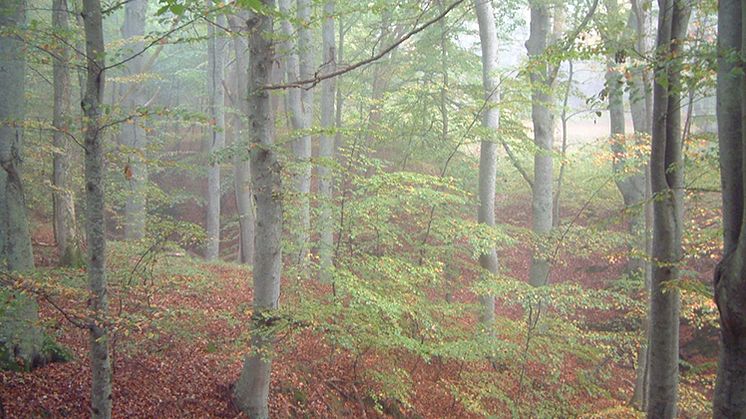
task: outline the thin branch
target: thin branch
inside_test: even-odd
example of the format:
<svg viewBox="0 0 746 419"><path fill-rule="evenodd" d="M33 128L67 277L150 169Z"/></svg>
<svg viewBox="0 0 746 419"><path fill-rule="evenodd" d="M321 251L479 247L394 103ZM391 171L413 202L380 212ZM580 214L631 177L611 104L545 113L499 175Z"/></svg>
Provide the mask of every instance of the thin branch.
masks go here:
<svg viewBox="0 0 746 419"><path fill-rule="evenodd" d="M327 79L336 77L345 74L363 66L370 64L380 59L409 39L442 19L465 0L457 0L437 16L418 27L407 33L390 45L368 59L362 60L332 72L321 74L317 71L313 78L284 84L270 85L265 86L264 89L269 90L277 90L295 88L303 88L307 90L312 88L322 81Z"/></svg>
<svg viewBox="0 0 746 419"><path fill-rule="evenodd" d="M512 164L523 178L528 184L531 189L533 189L533 182L531 178L525 169L520 163L515 155L512 151L509 146L505 140L501 138L500 142L506 152L508 157Z"/></svg>
<svg viewBox="0 0 746 419"><path fill-rule="evenodd" d="M45 292L35 287L22 284L18 285L18 283L12 275L8 272L1 272L4 278L0 279L0 284L6 287L20 289L21 292L29 292L41 298L47 302L65 318L69 322L78 328L85 329L89 328L91 324L90 319L70 315Z"/></svg>
<svg viewBox="0 0 746 419"><path fill-rule="evenodd" d="M112 5L101 11L101 14L105 16L119 8L134 0L123 0L121 1L116 3Z"/></svg>
<svg viewBox="0 0 746 419"><path fill-rule="evenodd" d="M563 42L559 42L550 47L549 49L557 49L562 52L568 51L577 38L585 29L590 22L598 6L599 0L594 0L586 14L571 34L563 39ZM551 84L556 79L560 66L558 65L553 68L549 79Z"/></svg>
<svg viewBox="0 0 746 419"><path fill-rule="evenodd" d="M143 54L151 48L157 45L162 45L162 41L163 41L174 33L190 25L203 17L200 15L180 25L175 26L166 32L156 38L149 43L142 49L138 52L126 58L112 64L105 66L102 70L107 70L119 66L128 62L138 57Z"/></svg>

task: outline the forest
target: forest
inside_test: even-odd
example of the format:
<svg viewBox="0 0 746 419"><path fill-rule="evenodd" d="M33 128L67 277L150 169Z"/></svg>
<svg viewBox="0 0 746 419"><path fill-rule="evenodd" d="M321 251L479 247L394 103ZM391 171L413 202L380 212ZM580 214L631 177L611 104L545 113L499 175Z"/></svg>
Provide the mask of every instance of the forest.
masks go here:
<svg viewBox="0 0 746 419"><path fill-rule="evenodd" d="M479 418L745 418L746 414L746 62L745 0L0 0L0 418Z"/></svg>

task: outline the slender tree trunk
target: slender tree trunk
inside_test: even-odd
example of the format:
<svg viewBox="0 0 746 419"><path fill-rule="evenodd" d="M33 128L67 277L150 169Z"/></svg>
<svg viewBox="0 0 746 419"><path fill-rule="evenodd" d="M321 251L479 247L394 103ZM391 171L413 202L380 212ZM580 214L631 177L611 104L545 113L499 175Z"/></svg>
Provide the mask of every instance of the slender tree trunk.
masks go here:
<svg viewBox="0 0 746 419"><path fill-rule="evenodd" d="M552 228L553 174L553 166L552 151L554 139L554 119L550 108L552 100L551 93L553 82L549 73L549 64L541 58L547 48L550 26L550 15L546 4L539 0L531 0L529 4L531 9L530 36L526 44L529 57L532 61L530 77L532 88L532 119L535 145L537 149L534 159L534 176L532 196L532 230L538 243L531 262L529 281L534 286L545 285L549 279L550 266L545 241Z"/></svg>
<svg viewBox="0 0 746 419"><path fill-rule="evenodd" d="M0 104L0 164L3 168L0 172L0 208L2 235L0 235L0 262L3 270L11 271L33 269L34 265L21 173L21 163L25 99L24 95L26 66L24 54L24 46L19 36L11 32L24 29L26 19L25 14L26 4L25 0L12 0L0 5L0 27L3 31L0 46L0 81L4 97Z"/></svg>
<svg viewBox="0 0 746 419"><path fill-rule="evenodd" d="M574 65L571 59L568 63L568 75L562 107L561 114L561 130L562 134L560 151L561 157L560 168L558 176L556 192L554 196L553 207L553 226L556 227L560 225L561 219L561 196L566 166L567 166L566 160L568 144L568 129L567 125L570 117L568 114L568 104L572 87L574 74Z"/></svg>
<svg viewBox="0 0 746 419"><path fill-rule="evenodd" d="M496 26L491 1L475 0L475 4L479 28L481 46L484 99L487 103L484 113L482 123L484 127L495 132L499 127L499 81L497 72L498 68L498 50ZM479 176L479 199L478 222L493 227L495 223L495 209L497 145L493 137L481 140L480 153ZM498 273L499 265L496 249L493 247L485 253L481 254L479 258L480 266L486 271L484 277L488 278ZM488 325L494 323L495 315L495 308L494 295L481 296L482 308L481 320Z"/></svg>
<svg viewBox="0 0 746 419"><path fill-rule="evenodd" d="M249 34L250 68L248 92L249 104L249 118L251 129L251 175L256 197L256 216L255 257L253 271L254 292L253 297L254 312L252 317L252 352L245 357L243 368L234 389L234 397L239 408L251 418L269 418L268 401L273 337L267 333L266 327L271 321L272 311L278 308L280 294L282 211L281 170L273 142L274 121L269 92L262 87L271 83L272 69L275 58L273 40L273 13L255 15L249 22ZM275 5L274 0L261 0L267 10L274 11Z"/></svg>
<svg viewBox="0 0 746 419"><path fill-rule="evenodd" d="M70 48L65 45L61 45L53 66L53 82L54 94L53 125L55 129L53 136L53 143L54 147L52 184L53 188L53 223L56 242L60 259L60 266L75 266L82 265L83 259L80 248L80 239L78 233L73 193L69 174L70 168L69 155L72 151L68 139L70 112ZM67 0L53 0L53 27L64 37L69 30Z"/></svg>
<svg viewBox="0 0 746 419"><path fill-rule="evenodd" d="M100 0L83 0L83 12L86 46L86 62L87 74L86 91L82 106L86 121L85 134L85 154L86 214L86 226L88 250L88 272L90 292L89 304L94 320L89 326L90 353L92 374L91 413L93 418L110 418L112 413L111 382L112 376L107 325L108 305L105 251L106 246L104 218L104 194L103 139L99 122L101 115L101 102L103 98L105 76L104 72L105 54L101 8Z"/></svg>
<svg viewBox="0 0 746 419"><path fill-rule="evenodd" d="M293 152L298 166L294 174L294 181L295 191L298 197L297 215L298 225L294 233L295 243L293 260L299 264L302 274L305 274L308 260L308 253L310 221L310 207L309 203L310 183L310 176L311 138L306 132L292 142ZM290 19L292 4L292 0L279 0L279 8L282 15L281 30L284 41L281 46L281 53L285 59L286 81L291 82L304 78L299 68L307 69L305 64L301 65L299 57L303 42L308 42L308 31L299 31L300 35L296 35ZM291 125L294 130L303 130L310 127L310 120L307 116L307 106L310 102L307 94L302 93L303 89L297 88L287 89L287 108L289 112ZM301 5L299 1L298 6L299 19L303 22L301 18ZM298 38L298 43L294 44L291 40Z"/></svg>
<svg viewBox="0 0 746 419"><path fill-rule="evenodd" d="M336 82L335 77L321 81L321 127L324 131L320 137L319 156L322 160L318 168L320 204L319 227L320 234L319 249L319 279L324 282L331 281L331 274L333 250L333 231L334 227L333 210L333 180L330 165L335 157L335 137L331 131L335 124L335 96ZM324 5L324 14L322 28L322 71L327 73L336 70L336 46L334 16L335 8L335 0L328 0Z"/></svg>
<svg viewBox="0 0 746 419"><path fill-rule="evenodd" d="M746 85L741 68L742 59L746 56L746 34L743 30L743 18L746 13L743 0L720 0L718 14L718 45L717 110L723 209L724 256L716 268L714 281L715 299L720 315L720 348L717 377L713 400L713 418L743 417L746 410L746 305L746 241L744 203L746 196L744 185L746 172L744 168L746 133L743 128L743 119L746 115Z"/></svg>
<svg viewBox="0 0 746 419"><path fill-rule="evenodd" d="M623 198L624 205L629 217L628 231L635 243L629 247L629 259L627 265L627 273L641 278L645 268L644 248L645 242L645 217L643 208L645 199L645 187L646 179L644 166L633 156L637 140L644 140L646 136L629 138L625 134L624 95L624 80L622 70L618 67L625 63L610 59L606 74L610 123L611 148L613 153L613 166L616 184Z"/></svg>
<svg viewBox="0 0 746 419"><path fill-rule="evenodd" d="M248 81L248 46L245 39L241 37L234 37L233 42L235 53L235 92L232 98L234 111L232 118L233 131L235 136L236 151L234 157L234 184L239 220L239 263L252 264L254 253L254 211L250 175L250 163L248 158L246 134L243 120L248 113L247 91ZM247 20L244 15L230 17L230 23L232 28L238 32L241 28L241 22Z"/></svg>
<svg viewBox="0 0 746 419"><path fill-rule="evenodd" d="M309 89L300 89L301 109L301 129L306 132L292 144L299 166L295 179L297 191L299 198L299 227L296 240L298 261L302 276L306 276L309 262L310 238L310 191L312 166L310 161L312 152L311 141L311 136L308 132L313 124L313 91ZM297 16L299 24L298 31L298 55L299 77L304 80L312 78L316 67L314 63L314 52L311 25L311 0L297 0Z"/></svg>
<svg viewBox="0 0 746 419"><path fill-rule="evenodd" d="M442 146L446 146L449 140L450 132L449 97L449 50L449 39L448 20L445 15L439 22L440 36L440 59L441 85L439 91L439 108L441 119L440 141ZM453 299L454 284L453 278L446 272L446 286L445 301L450 304ZM437 3L440 13L444 11L446 7L443 0L438 0ZM424 248L421 252L421 261L424 261ZM434 214L434 206L430 213L432 221ZM445 271L448 272L448 261L446 261ZM483 297L488 304L489 302L488 297ZM488 311L490 307L485 307Z"/></svg>
<svg viewBox="0 0 746 419"><path fill-rule="evenodd" d="M11 32L24 29L26 20L26 0L12 0L0 4L0 90L4 98L0 101L0 195L0 272L28 271L34 268L34 263L23 189L21 164L25 99L25 64L24 47L22 39ZM38 308L35 299L16 291L0 288L0 368L31 368L39 363L42 346L42 334L38 327ZM23 366L16 362L22 360Z"/></svg>
<svg viewBox="0 0 746 419"><path fill-rule="evenodd" d="M126 240L138 240L143 238L145 233L146 210L147 167L145 159L147 139L142 119L136 116L129 123L123 124L120 136L120 144L126 147L128 162L128 179L130 190L125 205L125 218L124 231ZM147 0L130 0L125 5L125 15L122 33L123 39L128 40L129 56L135 57L124 63L124 74L131 78L122 98L122 105L125 111L132 115L136 115L138 107L145 104L145 89L141 87L143 82L137 77L144 71L145 55L140 53L144 47L143 36L145 32L147 5Z"/></svg>
<svg viewBox="0 0 746 419"><path fill-rule="evenodd" d="M651 324L649 384L647 418L674 418L677 414L678 378L679 308L680 304L678 289L666 289L666 284L679 279L679 265L682 254L681 243L683 216L683 193L684 183L680 107L680 96L681 42L686 33L690 10L686 1L670 0L660 0L657 45L656 78L654 89L652 146L650 159L652 192L655 198L653 203L654 223L652 257L654 263L652 281L650 314Z"/></svg>
<svg viewBox="0 0 746 419"><path fill-rule="evenodd" d="M630 81L629 98L633 125L636 141L647 141L651 134L652 126L652 94L650 73L645 65L636 65L631 69L632 77ZM643 174L645 187L644 202L641 209L644 227L640 237L634 236L641 240L645 255L641 259L642 272L646 295L650 295L652 273L650 259L651 252L652 214L652 204L649 166L645 165ZM642 331L644 339L638 351L638 358L635 384L631 401L631 405L641 411L645 411L647 406L649 359L650 320L648 311L644 320ZM629 25L634 32L636 48L643 55L648 54L650 50L648 39L648 21L652 4L651 0L632 0L632 8L630 16ZM627 270L632 272L636 268L631 255ZM632 234L636 231L630 226Z"/></svg>
<svg viewBox="0 0 746 419"><path fill-rule="evenodd" d="M206 218L207 240L205 254L205 258L210 261L218 259L220 246L221 179L221 163L218 154L225 146L225 94L223 86L225 78L225 56L226 42L225 37L219 35L216 31L215 25L208 25L208 94L210 102L209 106L211 119L211 125L208 143L209 160L208 167L207 206ZM221 28L226 26L226 19L224 14L220 13L216 16L216 25ZM212 0L208 0L208 4L212 4Z"/></svg>
<svg viewBox="0 0 746 419"><path fill-rule="evenodd" d="M82 14L82 0L69 0L71 4L73 15L75 18L75 22L80 30L83 30L84 24ZM78 92L80 101L82 102L85 94L86 74L85 66L79 65L76 72L78 84ZM80 61L85 61L84 50L85 52L85 41L82 39L78 39L74 47L75 54Z"/></svg>
<svg viewBox="0 0 746 419"><path fill-rule="evenodd" d="M335 146L335 153L342 143L342 138L343 140L341 129L343 124L342 111L343 111L344 97L342 90L339 88L339 84L335 82L336 92L336 106L335 113L336 111L335 120L336 131L334 144ZM340 64L344 62L345 27L341 18L337 18L338 26L338 43L336 64Z"/></svg>

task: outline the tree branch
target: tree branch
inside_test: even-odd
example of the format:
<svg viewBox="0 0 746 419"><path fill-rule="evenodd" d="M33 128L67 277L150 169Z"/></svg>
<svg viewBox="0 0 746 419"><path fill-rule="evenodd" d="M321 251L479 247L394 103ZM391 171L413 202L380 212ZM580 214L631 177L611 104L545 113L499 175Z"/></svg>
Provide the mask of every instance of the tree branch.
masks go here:
<svg viewBox="0 0 746 419"><path fill-rule="evenodd" d="M322 81L327 79L336 77L352 71L363 66L370 64L382 58L390 52L409 39L442 19L458 6L466 0L457 0L437 16L412 30L404 35L396 41L376 54L367 59L359 61L332 72L321 74L317 71L313 78L288 83L284 84L270 85L265 86L264 89L269 90L277 90L295 88L303 88L307 90L312 88Z"/></svg>

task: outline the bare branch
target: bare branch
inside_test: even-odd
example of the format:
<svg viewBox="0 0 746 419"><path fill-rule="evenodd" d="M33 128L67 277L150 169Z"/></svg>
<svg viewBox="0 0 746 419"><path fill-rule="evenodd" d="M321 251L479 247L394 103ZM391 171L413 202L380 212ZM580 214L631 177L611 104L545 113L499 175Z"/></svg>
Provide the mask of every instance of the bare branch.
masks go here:
<svg viewBox="0 0 746 419"><path fill-rule="evenodd" d="M409 39L445 17L455 8L466 0L457 0L437 16L412 30L401 37L396 41L376 54L367 59L359 61L335 71L323 74L316 73L313 78L284 84L270 85L265 86L264 89L269 90L277 90L295 88L303 88L307 90L312 88L322 81L327 79L336 77L345 74L363 66L370 64L380 59Z"/></svg>

